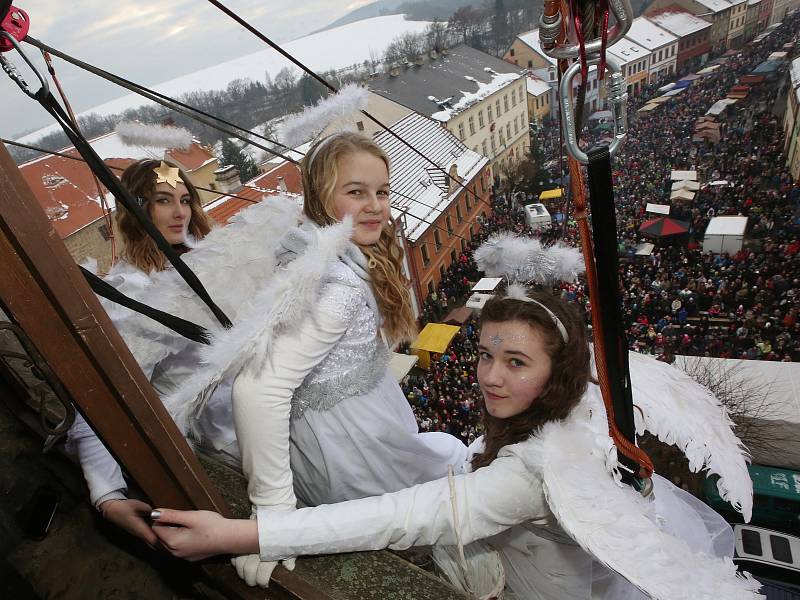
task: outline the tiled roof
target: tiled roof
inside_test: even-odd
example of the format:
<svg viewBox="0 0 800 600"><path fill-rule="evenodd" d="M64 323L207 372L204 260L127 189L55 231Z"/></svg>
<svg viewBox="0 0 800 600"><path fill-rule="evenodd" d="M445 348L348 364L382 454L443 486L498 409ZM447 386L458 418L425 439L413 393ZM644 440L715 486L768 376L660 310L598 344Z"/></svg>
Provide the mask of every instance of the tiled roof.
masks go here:
<svg viewBox="0 0 800 600"><path fill-rule="evenodd" d="M626 36L638 44L650 50L658 49L664 46L677 41L677 37L673 35L644 17L639 17L634 20L630 29Z"/></svg>
<svg viewBox="0 0 800 600"><path fill-rule="evenodd" d="M285 184L287 193L292 196L301 196L302 190L300 172L296 165L288 162L284 162L265 173L260 175L249 181L240 189L234 192L235 197L227 194L222 196L206 206L206 212L220 224L226 224L230 218L241 210L253 204L261 201L265 195L275 194L280 191L280 181L278 177L282 177Z"/></svg>
<svg viewBox="0 0 800 600"><path fill-rule="evenodd" d="M403 221L407 239L412 242L417 240L446 209L461 191L460 187L449 195L447 178L433 165L389 133L384 131L375 136L375 140L389 156L391 167L390 179L393 216ZM467 184L489 163L488 159L470 150L453 135L434 121L415 112L394 124L390 129L448 173L454 164L459 177Z"/></svg>
<svg viewBox="0 0 800 600"><path fill-rule="evenodd" d="M512 74L518 75L523 71L520 67L465 45L460 45L435 59L426 59L422 66L402 66L399 75L393 76L387 74L369 81L369 88L376 93L422 114L430 116L446 107L438 102L456 105L460 100L501 76Z"/></svg>

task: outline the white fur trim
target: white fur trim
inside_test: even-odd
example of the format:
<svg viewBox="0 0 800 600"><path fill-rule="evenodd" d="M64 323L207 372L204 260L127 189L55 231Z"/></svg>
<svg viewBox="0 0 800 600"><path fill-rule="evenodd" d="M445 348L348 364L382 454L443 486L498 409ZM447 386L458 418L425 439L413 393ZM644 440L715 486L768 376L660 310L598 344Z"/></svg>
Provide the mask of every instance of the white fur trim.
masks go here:
<svg viewBox="0 0 800 600"><path fill-rule="evenodd" d="M338 92L320 100L316 105L305 108L302 112L291 115L285 119L281 127L280 136L281 141L288 146L295 147L315 139L331 124L339 119L344 119L366 108L369 97L368 88L354 84L349 84L342 87Z"/></svg>
<svg viewBox="0 0 800 600"><path fill-rule="evenodd" d="M473 253L479 268L491 277L503 276L513 281L538 283L544 285L551 285L559 281L574 281L585 269L581 252L574 248L558 244L545 248L537 239L521 237L506 233L493 235Z"/></svg>
<svg viewBox="0 0 800 600"><path fill-rule="evenodd" d="M170 126L156 125L150 125L137 122L121 122L116 126L115 131L125 145L132 146L146 146L170 148L188 149L192 142L192 135L187 129Z"/></svg>

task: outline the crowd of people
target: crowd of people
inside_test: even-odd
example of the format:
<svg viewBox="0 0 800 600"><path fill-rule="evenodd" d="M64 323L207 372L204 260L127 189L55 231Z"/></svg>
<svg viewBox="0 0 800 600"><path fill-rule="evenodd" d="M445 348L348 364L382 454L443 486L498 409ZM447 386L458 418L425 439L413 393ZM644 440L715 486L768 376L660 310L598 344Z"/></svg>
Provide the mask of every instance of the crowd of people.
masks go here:
<svg viewBox="0 0 800 600"><path fill-rule="evenodd" d="M696 121L740 79L795 36L800 20L795 14L757 46L717 60L718 68L692 83L684 92L641 118L631 109L629 135L615 166L614 183L619 244L622 310L631 349L671 361L675 354L800 362L800 324L797 317L800 294L800 185L790 177L783 154L782 116L775 109L786 98L786 64L779 79L751 86L749 95L718 118L723 136L719 143L692 141ZM447 431L469 442L478 434L478 393L471 378L477 364L474 321L464 323L445 354L434 358L430 372L414 370L403 387L423 430ZM498 230L537 236L546 244L559 239L573 246L581 243L574 222L558 223L548 230L533 232L525 223L522 205L496 190L492 197L493 212L482 224L481 230L446 274L436 292L428 296L422 308L421 323L442 321L450 310L465 303L471 284L481 277L471 252ZM638 227L651 216L644 213L647 203L668 204L671 170L696 170L701 187L693 201L671 204L671 216L689 222L689 230L685 236L655 240L642 236ZM700 241L711 218L726 215L748 216L747 244L736 254L703 253ZM558 164L558 122L552 121L536 129L535 140L549 164ZM589 299L584 282L561 284L562 297L586 307ZM661 93L654 84L631 102L633 109ZM650 256L636 256L636 248L646 240L656 244ZM592 134L586 127L583 143L592 143ZM552 205L551 213L564 211L564 205Z"/></svg>

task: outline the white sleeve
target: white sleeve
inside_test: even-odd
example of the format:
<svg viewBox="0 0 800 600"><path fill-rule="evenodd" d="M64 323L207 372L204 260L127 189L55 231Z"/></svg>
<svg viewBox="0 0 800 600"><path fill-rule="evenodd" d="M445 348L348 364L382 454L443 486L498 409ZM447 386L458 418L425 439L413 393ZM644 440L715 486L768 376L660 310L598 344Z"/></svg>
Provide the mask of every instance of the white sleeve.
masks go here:
<svg viewBox="0 0 800 600"><path fill-rule="evenodd" d="M326 356L345 333L352 318L349 308L364 300L359 289L330 283L325 289L317 311L294 331L277 337L271 345L270 356L258 373L247 367L236 379L233 386L233 410L237 437L241 453L243 471L248 479L248 494L253 505L271 507L286 510L296 506L289 454L290 413L292 396L306 377ZM331 304L331 294L335 294L335 304Z"/></svg>
<svg viewBox="0 0 800 600"><path fill-rule="evenodd" d="M123 477L121 468L88 424L80 414L76 414L76 418L68 436L68 446L77 454L83 474L88 486L92 504L97 506L98 502L113 492L127 492L127 485Z"/></svg>
<svg viewBox="0 0 800 600"><path fill-rule="evenodd" d="M449 480L444 478L385 495L283 513L261 508L257 511L261 560L276 560L294 556L383 549L404 549L414 545L457 544ZM540 478L528 470L518 456L506 454L497 458L489 466L453 478L460 534L464 544L491 536L522 522L549 515Z"/></svg>

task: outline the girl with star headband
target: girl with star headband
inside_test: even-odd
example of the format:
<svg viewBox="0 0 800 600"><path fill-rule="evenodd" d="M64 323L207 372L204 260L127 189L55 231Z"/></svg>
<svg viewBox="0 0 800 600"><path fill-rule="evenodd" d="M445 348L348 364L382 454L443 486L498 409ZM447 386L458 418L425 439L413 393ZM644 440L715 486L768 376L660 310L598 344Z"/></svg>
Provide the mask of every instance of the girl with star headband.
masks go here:
<svg viewBox="0 0 800 600"><path fill-rule="evenodd" d="M197 190L183 171L171 162L160 160L145 159L133 163L122 173L121 182L141 204L159 231L169 243L181 250L187 250L187 241L203 239L211 229L208 218L202 207ZM169 263L150 236L143 230L134 217L121 203L117 203L115 216L116 222L123 244L122 259L145 273L164 270Z"/></svg>

